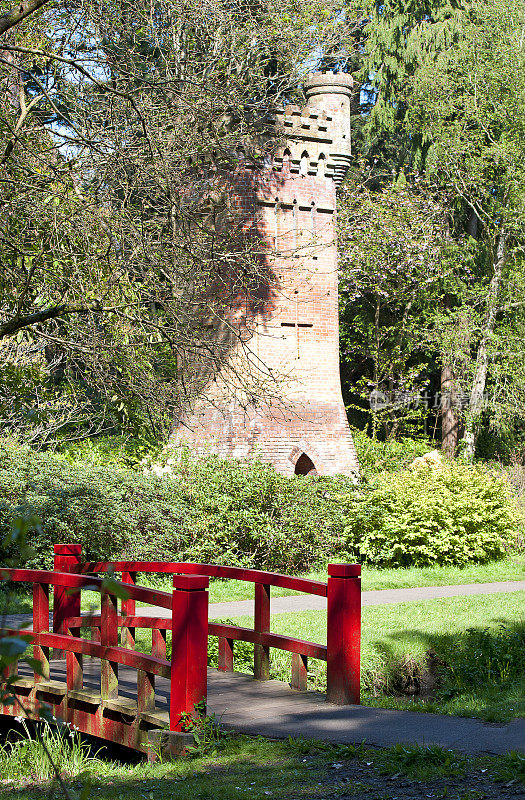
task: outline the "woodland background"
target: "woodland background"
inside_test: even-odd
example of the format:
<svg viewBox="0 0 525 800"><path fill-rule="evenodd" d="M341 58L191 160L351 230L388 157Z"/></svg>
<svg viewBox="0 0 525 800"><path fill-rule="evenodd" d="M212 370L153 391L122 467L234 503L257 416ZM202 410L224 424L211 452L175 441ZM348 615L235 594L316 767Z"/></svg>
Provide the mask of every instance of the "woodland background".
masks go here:
<svg viewBox="0 0 525 800"><path fill-rule="evenodd" d="M342 376L350 423L376 441L435 441L447 455L522 463L525 437L524 263L525 135L525 5L522 0L339 2L280 0L169 3L165 0L91 2L31 0L16 7L3 3L0 58L0 430L35 448L65 452L76 446L123 447L135 461L166 440L178 409L189 402L227 358L233 334L224 335L227 305L257 277L255 252L234 235L243 222L229 206L212 176L236 166L240 154L262 162L275 142L260 137L261 120L269 106L300 100L302 77L312 69L350 71L356 82L353 110L353 164L339 196L339 224ZM254 374L232 376L232 390L279 391ZM210 283L221 288L214 300L201 289Z"/></svg>

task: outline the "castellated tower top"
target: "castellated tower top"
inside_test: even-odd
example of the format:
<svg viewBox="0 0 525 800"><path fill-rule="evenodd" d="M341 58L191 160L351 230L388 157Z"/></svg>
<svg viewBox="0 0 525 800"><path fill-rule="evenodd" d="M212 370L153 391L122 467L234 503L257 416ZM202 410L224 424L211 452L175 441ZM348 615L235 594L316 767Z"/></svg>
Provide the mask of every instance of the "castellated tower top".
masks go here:
<svg viewBox="0 0 525 800"><path fill-rule="evenodd" d="M337 186L341 184L349 165L351 157L350 105L353 83L351 76L343 73L310 73L305 81L304 86L307 101L306 106L302 109L295 105L286 106L284 111L278 111L274 114L273 121L278 132L286 137L286 145L274 156L274 169L286 168L286 160L290 172L305 175L313 175L332 179Z"/></svg>

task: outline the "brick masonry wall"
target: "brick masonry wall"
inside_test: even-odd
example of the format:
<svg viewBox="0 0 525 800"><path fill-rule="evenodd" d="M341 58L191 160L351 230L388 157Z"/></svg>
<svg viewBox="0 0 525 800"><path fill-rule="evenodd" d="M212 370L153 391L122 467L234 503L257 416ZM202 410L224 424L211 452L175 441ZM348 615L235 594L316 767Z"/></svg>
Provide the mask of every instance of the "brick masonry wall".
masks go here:
<svg viewBox="0 0 525 800"><path fill-rule="evenodd" d="M241 400L231 400L226 383L219 375L208 387L204 397L179 422L173 436L175 442L189 445L200 453L216 453L228 458L248 458L256 456L271 463L284 474L306 473L313 468L319 475L358 474L358 463L342 399L339 370L337 252L335 227L336 207L336 187L334 181L306 163L299 167L285 157L277 170L273 164L258 172L241 166L232 178L232 201L253 219L268 285L259 303L247 302L242 325L250 334L241 354L238 349L232 356L240 366L246 358L277 385L278 391L260 392Z"/></svg>

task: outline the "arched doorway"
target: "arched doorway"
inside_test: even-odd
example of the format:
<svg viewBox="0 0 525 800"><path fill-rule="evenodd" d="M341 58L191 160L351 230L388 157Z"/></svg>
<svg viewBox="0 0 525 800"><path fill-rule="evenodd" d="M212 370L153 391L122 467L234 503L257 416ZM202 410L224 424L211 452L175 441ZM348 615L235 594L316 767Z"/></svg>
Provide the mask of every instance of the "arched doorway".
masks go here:
<svg viewBox="0 0 525 800"><path fill-rule="evenodd" d="M298 459L295 465L295 475L306 475L312 477L314 477L318 475L317 471L314 464L310 458L303 452Z"/></svg>

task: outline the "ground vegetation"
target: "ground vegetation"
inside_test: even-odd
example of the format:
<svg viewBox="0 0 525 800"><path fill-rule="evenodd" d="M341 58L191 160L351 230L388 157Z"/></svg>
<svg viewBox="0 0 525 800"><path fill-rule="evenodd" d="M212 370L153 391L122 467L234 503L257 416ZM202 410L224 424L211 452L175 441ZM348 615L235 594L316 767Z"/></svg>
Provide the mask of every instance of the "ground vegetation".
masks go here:
<svg viewBox="0 0 525 800"><path fill-rule="evenodd" d="M229 800L240 800L249 792L256 800L269 798L326 798L346 796L361 800L380 800L399 797L422 800L430 795L457 800L466 800L481 796L491 800L514 800L522 793L523 757L516 753L497 757L468 757L459 752L436 747L429 748L405 745L379 750L365 744L340 746L297 739L282 742L231 735L221 732L191 756L178 762L117 764L107 752L104 759L87 765L86 774L92 781L90 796L103 800L115 796L131 800L144 796L184 798L193 795L207 800L216 797L218 791ZM49 782L33 779L23 783L3 783L2 796L19 800L32 800L49 788ZM69 778L66 784L73 791L79 786L78 779Z"/></svg>

